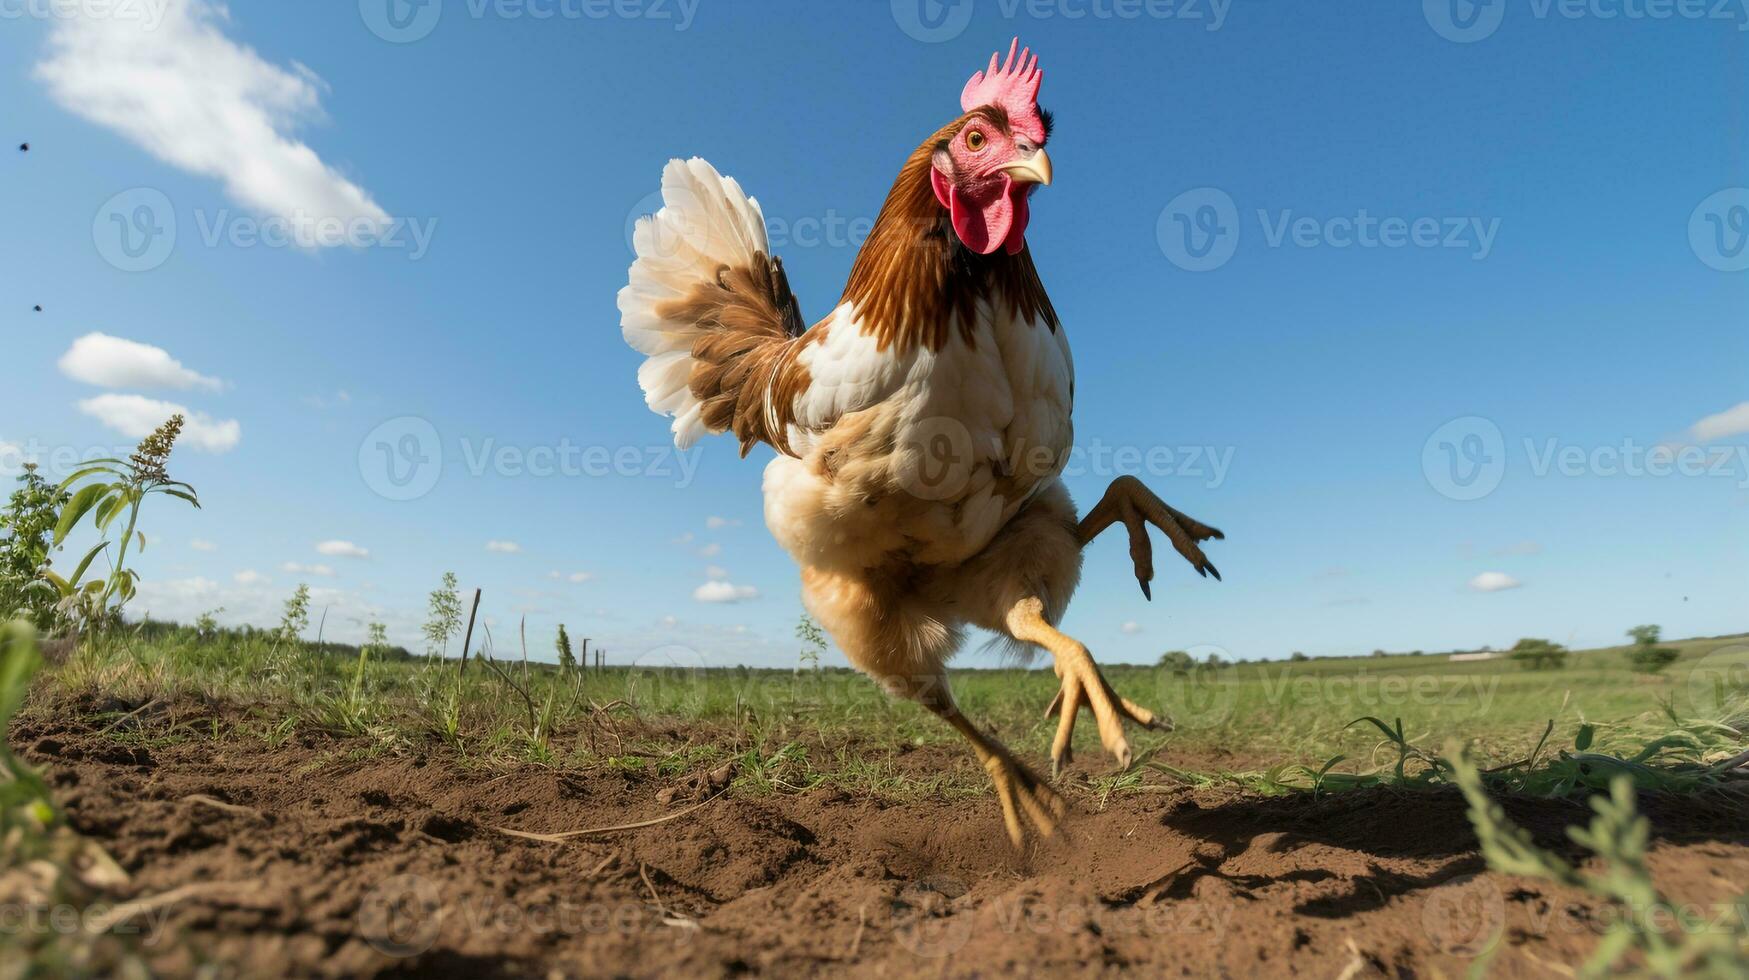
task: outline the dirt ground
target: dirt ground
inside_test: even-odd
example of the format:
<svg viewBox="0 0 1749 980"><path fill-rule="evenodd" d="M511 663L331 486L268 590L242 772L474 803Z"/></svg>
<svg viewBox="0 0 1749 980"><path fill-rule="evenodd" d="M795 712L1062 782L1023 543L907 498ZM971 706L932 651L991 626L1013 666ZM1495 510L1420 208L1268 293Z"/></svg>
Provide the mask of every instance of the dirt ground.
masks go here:
<svg viewBox="0 0 1749 980"><path fill-rule="evenodd" d="M1574 964L1591 950L1613 912L1548 885L1486 873L1456 793L1361 792L1316 801L1186 789L1098 798L1070 784L1076 811L1066 831L1021 856L1006 844L993 796L892 804L828 789L788 795L722 794L642 773L569 774L534 766L487 772L461 765L447 747L368 758L358 742L310 735L273 748L258 738L191 738L153 749L126 746L78 715L59 711L56 721L15 725L12 740L47 776L78 830L99 840L131 874L139 898L184 889L179 900L134 920L158 969L174 975L213 961L233 975L634 976L812 975L905 976L1093 975L1136 969L1148 975L1460 976L1495 935L1504 937L1490 974L1548 976L1548 964ZM1742 813L1700 800L1642 800L1656 827L1652 868L1667 895L1703 909L1728 908L1749 878L1749 825ZM1514 800L1507 811L1545 844L1573 854L1560 829L1586 817L1582 803ZM509 836L497 828L552 832L640 821L683 813L657 825L553 843ZM927 747L900 755L897 765L920 774L973 764L967 755ZM1211 760L1172 759L1188 769Z"/></svg>

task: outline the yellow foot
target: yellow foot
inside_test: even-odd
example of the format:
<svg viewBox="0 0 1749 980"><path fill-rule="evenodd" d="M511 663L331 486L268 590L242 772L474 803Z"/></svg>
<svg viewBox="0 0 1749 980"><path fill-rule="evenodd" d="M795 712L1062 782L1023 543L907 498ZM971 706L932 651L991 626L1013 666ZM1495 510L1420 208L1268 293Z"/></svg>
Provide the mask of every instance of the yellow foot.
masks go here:
<svg viewBox="0 0 1749 980"><path fill-rule="evenodd" d="M1151 523L1165 533L1177 551L1205 578L1211 575L1220 581L1220 573L1199 547L1198 542L1225 537L1220 530L1204 524L1168 506L1134 476L1123 476L1113 481L1102 499L1081 522L1077 531L1083 547L1113 523L1123 522L1129 534L1131 555L1137 580L1146 598L1151 599L1151 581L1153 577L1152 546L1146 526Z"/></svg>
<svg viewBox="0 0 1749 980"><path fill-rule="evenodd" d="M1078 711L1083 704L1090 706L1094 713L1103 745L1116 759L1121 769L1127 769L1133 759L1124 733L1123 720L1127 719L1145 728L1162 729L1170 727L1150 711L1116 694L1084 647L1077 644L1057 655L1056 670L1062 685L1045 713L1047 718L1055 714L1061 716L1052 748L1052 779L1059 777L1063 764L1072 760L1071 741Z"/></svg>
<svg viewBox="0 0 1749 980"><path fill-rule="evenodd" d="M985 756L984 765L992 780L1002 807L1004 823L1011 842L1017 849L1024 847L1028 829L1034 830L1042 837L1050 837L1065 814L1066 806L1062 797L1036 775L1000 748Z"/></svg>

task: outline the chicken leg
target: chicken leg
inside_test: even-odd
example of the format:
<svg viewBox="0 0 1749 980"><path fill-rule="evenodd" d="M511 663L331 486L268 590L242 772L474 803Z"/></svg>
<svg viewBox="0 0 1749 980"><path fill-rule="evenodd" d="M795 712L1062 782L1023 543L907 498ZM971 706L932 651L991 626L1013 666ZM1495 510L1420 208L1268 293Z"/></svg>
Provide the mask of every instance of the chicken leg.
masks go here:
<svg viewBox="0 0 1749 980"><path fill-rule="evenodd" d="M1125 719L1150 730L1170 726L1147 709L1118 695L1106 681L1084 645L1056 629L1045 616L1043 601L1031 596L1010 609L1007 616L1008 631L1018 639L1037 644L1052 653L1061 685L1045 714L1059 716L1059 726L1052 745L1052 779L1059 777L1062 765L1072 759L1071 738L1078 713L1083 704L1093 710L1103 745L1124 769L1133 761L1124 733ZM1222 533L1167 506L1138 479L1124 475L1113 482L1102 499L1079 524L1076 531L1081 548L1119 520L1129 530L1135 574L1145 596L1151 599L1150 583L1153 577L1152 546L1146 528L1150 522L1165 532L1178 551L1204 576L1221 577L1196 542L1225 537Z"/></svg>
<svg viewBox="0 0 1749 980"><path fill-rule="evenodd" d="M1049 837L1067 810L1063 798L1014 757L1003 745L983 733L965 717L950 699L944 702L926 701L927 705L967 739L992 781L1002 808L1005 828L1013 845L1018 849L1024 846L1028 827L1035 829L1041 837Z"/></svg>

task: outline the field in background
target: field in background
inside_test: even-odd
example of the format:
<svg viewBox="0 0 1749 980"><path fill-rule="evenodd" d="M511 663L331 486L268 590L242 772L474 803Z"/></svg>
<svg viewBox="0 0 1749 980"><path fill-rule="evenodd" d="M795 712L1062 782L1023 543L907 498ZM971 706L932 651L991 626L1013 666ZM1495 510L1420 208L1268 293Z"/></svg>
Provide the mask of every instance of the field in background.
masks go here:
<svg viewBox="0 0 1749 980"><path fill-rule="evenodd" d="M220 631L205 637L190 628L155 623L75 651L49 682L61 695L138 705L186 696L251 705L254 728L275 739L303 730L366 737L384 751L438 737L478 762L528 761L575 767L684 767L729 754L746 754L754 774L783 769L792 789L830 780L859 788L903 791L912 787L879 779L877 759L823 757L795 749L802 741L823 745L854 736L859 746L963 745L960 738L926 710L888 697L866 677L849 670L702 669L685 649L659 650L634 665L566 672L499 649L489 663L478 657L459 673L457 660L360 657L356 648L284 643L269 634ZM1466 740L1481 760L1500 763L1528 753L1552 721L1557 742L1591 725L1600 750L1636 751L1681 723L1736 722L1749 673L1749 638L1739 636L1668 643L1680 658L1657 675L1634 672L1625 647L1575 652L1561 669L1531 670L1508 658L1457 663L1442 655L1399 655L1196 667L1186 672L1118 664L1104 668L1117 691L1172 718L1172 732L1131 731L1135 756L1206 776L1299 764L1317 767L1341 754L1335 772L1367 771L1395 760L1373 726L1352 724L1366 716L1400 724L1408 741L1436 751L1448 737ZM1045 656L1037 669L965 670L950 675L955 695L966 714L1033 761L1045 757L1055 723L1042 717L1057 685ZM616 726L617 718L720 724L721 738L655 758ZM1074 747L1083 769L1097 776L1110 770L1090 720L1082 720ZM982 771L971 765L954 777L968 790L984 791Z"/></svg>

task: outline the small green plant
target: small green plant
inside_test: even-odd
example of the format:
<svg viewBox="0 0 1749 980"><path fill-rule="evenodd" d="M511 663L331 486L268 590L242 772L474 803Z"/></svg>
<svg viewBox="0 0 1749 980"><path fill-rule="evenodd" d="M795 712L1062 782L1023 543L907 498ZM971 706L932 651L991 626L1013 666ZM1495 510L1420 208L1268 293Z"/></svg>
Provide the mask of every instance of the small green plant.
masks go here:
<svg viewBox="0 0 1749 980"><path fill-rule="evenodd" d="M379 622L371 622L367 627L367 637L365 643L360 646L358 659L351 687L351 695L355 703L360 699L366 667L369 660L373 655L379 657L389 649L385 625Z"/></svg>
<svg viewBox="0 0 1749 980"><path fill-rule="evenodd" d="M1661 628L1656 625L1643 625L1630 628L1627 633L1635 642L1626 655L1633 671L1645 674L1657 674L1679 659L1679 652L1674 649L1657 646L1661 638Z"/></svg>
<svg viewBox="0 0 1749 980"><path fill-rule="evenodd" d="M1593 816L1588 827L1568 827L1570 839L1603 860L1602 873L1587 874L1553 853L1536 846L1530 834L1508 820L1502 807L1487 795L1482 774L1454 744L1446 747L1446 759L1453 778L1468 803L1468 815L1490 867L1503 873L1555 882L1614 903L1621 913L1580 971L1581 976L1608 976L1631 966L1629 954L1637 954L1649 971L1657 976L1738 978L1749 974L1749 928L1738 915L1708 916L1697 922L1658 891L1645 862L1650 823L1636 811L1634 781L1623 774L1611 779L1608 794L1591 797Z"/></svg>
<svg viewBox="0 0 1749 980"><path fill-rule="evenodd" d="M802 646L799 652L797 674L806 669L816 673L820 670L821 659L827 648L827 643L824 632L821 628L805 611L799 618L794 632L797 639L801 641Z"/></svg>
<svg viewBox="0 0 1749 980"><path fill-rule="evenodd" d="M135 595L139 574L125 563L130 546L136 541L142 551L147 541L137 524L145 498L157 493L182 499L198 509L200 504L192 485L170 479L165 467L185 420L177 413L142 440L127 461L107 458L88 461L66 479L59 489L71 493L54 529L53 546L60 547L70 532L89 514L102 539L87 552L69 576L63 578L50 569L42 573L58 595L57 610L63 618L88 628L101 628L119 621L120 608ZM125 513L126 522L112 558L109 577L80 585L96 555L110 549L108 534L113 523ZM70 489L82 481L87 481L76 490Z"/></svg>
<svg viewBox="0 0 1749 980"><path fill-rule="evenodd" d="M1566 665L1568 650L1562 646L1542 638L1522 638L1514 646L1507 656L1526 670L1549 670L1560 669Z"/></svg>
<svg viewBox="0 0 1749 980"><path fill-rule="evenodd" d="M26 463L17 481L20 485L12 494L5 509L0 512L0 621L16 617L28 619L40 630L52 629L55 615L55 591L40 580L41 572L50 565L51 538L60 513L71 496L64 490L51 484L40 475L34 463Z"/></svg>
<svg viewBox="0 0 1749 980"><path fill-rule="evenodd" d="M309 626L310 591L307 584L300 583L292 595L284 603L281 622L278 628L279 639L286 643L297 643Z"/></svg>
<svg viewBox="0 0 1749 980"><path fill-rule="evenodd" d="M571 641L564 624L559 624L555 645L558 656L558 663L561 670L566 673L572 673L576 668L576 660Z"/></svg>
<svg viewBox="0 0 1749 980"><path fill-rule="evenodd" d="M55 804L43 779L13 752L9 743L0 739L0 881L7 882L9 908L70 908L89 924L103 919L99 905L109 891L125 883L128 877L104 850L73 832ZM115 935L103 929L46 930L14 927L7 930L5 967L0 969L6 976L70 976L147 975L141 960ZM0 733L6 732L42 662L33 628L23 620L0 624Z"/></svg>
<svg viewBox="0 0 1749 980"><path fill-rule="evenodd" d="M435 656L446 656L449 639L459 631L461 624L461 603L456 575L452 572L444 572L441 586L429 595L429 616L423 630L427 643L428 653ZM468 653L464 649L463 657Z"/></svg>

